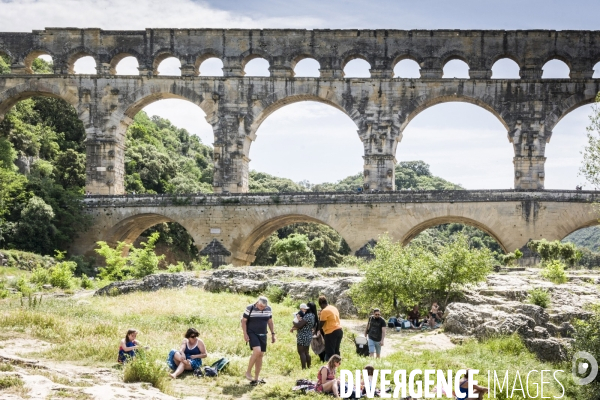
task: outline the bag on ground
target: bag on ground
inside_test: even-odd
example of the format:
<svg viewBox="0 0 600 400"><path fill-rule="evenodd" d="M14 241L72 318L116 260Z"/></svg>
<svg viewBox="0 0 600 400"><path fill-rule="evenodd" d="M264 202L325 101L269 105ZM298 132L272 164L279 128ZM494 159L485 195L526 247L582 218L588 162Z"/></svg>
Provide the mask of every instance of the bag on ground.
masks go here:
<svg viewBox="0 0 600 400"><path fill-rule="evenodd" d="M362 336L356 336L355 339L356 352L359 356L363 356L368 357L369 355L368 341L366 337Z"/></svg>

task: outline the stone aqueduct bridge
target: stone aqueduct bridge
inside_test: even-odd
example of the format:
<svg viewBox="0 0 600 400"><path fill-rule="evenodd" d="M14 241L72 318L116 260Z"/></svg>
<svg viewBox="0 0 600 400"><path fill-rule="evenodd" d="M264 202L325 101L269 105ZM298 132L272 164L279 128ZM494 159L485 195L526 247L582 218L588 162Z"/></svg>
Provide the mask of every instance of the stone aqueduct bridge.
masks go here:
<svg viewBox="0 0 600 400"><path fill-rule="evenodd" d="M214 189L216 193L243 193L248 191L248 169L251 145L262 122L274 111L293 102L311 100L324 103L343 111L356 123L358 134L364 146L365 188L387 191L394 190L394 169L396 148L408 123L423 110L438 103L454 101L468 102L482 107L496 116L506 129L508 138L514 149L514 187L521 189L542 189L544 185L545 148L558 121L573 109L592 101L600 90L600 79L592 79L594 66L600 59L600 31L584 31L386 30L286 30L148 29L140 31L106 31L98 29L49 28L27 33L0 33L0 52L11 59L11 74L0 77L0 119L18 101L33 96L44 95L62 98L74 106L87 131L87 191L94 194L117 195L124 193L124 147L126 131L136 113L151 102L166 98L186 99L203 109L214 132ZM520 79L491 80L491 66L500 58L510 58L520 66ZM543 65L550 59L561 59L570 67L570 79L541 79ZM421 79L393 79L394 64L404 59L412 59L420 65ZM464 60L469 66L470 79L442 79L444 64L453 59ZM294 78L294 65L304 58L313 58L320 63L320 78ZM348 62L357 58L370 62L370 78L344 79L343 69ZM244 77L244 68L247 62L259 56L270 62L270 77ZM52 55L54 63L54 75L31 75L32 61L42 53ZM181 60L181 77L158 77L157 66L170 55ZM211 57L221 58L224 77L199 77L199 64ZM140 76L115 76L116 64L126 56L135 56L139 63ZM73 75L73 64L84 55L96 59L98 75Z"/></svg>
<svg viewBox="0 0 600 400"><path fill-rule="evenodd" d="M226 261L238 265L247 265L253 261L258 247L273 232L286 225L299 222L313 222L325 224L333 228L346 240L353 252L386 231L396 240L407 243L423 230L442 223L459 222L474 226L488 233L497 240L505 251L512 251L525 245L529 239L561 239L577 229L598 223L598 215L593 203L600 199L600 192L584 191L506 190L481 191L402 191L367 194L330 193L201 195L179 196L90 196L86 198L87 210L96 218L93 228L73 244L72 251L77 254L92 254L96 241L103 240L115 245L117 241L132 242L146 229L158 223L173 221L179 223L190 233L199 249L204 248L216 239L232 254Z"/></svg>

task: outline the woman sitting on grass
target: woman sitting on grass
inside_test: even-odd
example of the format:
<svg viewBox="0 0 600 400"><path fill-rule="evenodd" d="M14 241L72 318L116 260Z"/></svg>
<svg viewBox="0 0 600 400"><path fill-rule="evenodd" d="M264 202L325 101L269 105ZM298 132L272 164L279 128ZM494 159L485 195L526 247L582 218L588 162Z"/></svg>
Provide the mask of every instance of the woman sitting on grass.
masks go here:
<svg viewBox="0 0 600 400"><path fill-rule="evenodd" d="M121 340L119 348L118 357L118 362L122 364L135 357L136 353L142 346L140 342L136 340L137 335L138 331L134 329L129 329L126 334L125 338Z"/></svg>
<svg viewBox="0 0 600 400"><path fill-rule="evenodd" d="M336 373L336 369L341 365L341 358L338 354L333 354L330 358L327 365L321 367L319 371L315 391L322 393L333 393L335 398L339 398L338 385L338 379L335 378Z"/></svg>
<svg viewBox="0 0 600 400"><path fill-rule="evenodd" d="M490 390L486 387L477 385L473 385L473 390L475 397L468 397L468 383L469 385L468 375L469 369L467 369L465 374L460 381L459 386L460 391L455 394L457 400L481 400L484 398L484 394Z"/></svg>
<svg viewBox="0 0 600 400"><path fill-rule="evenodd" d="M170 364L176 367L174 372L169 375L174 379L186 370L196 370L202 366L202 358L208 357L203 341L198 338L199 332L194 328L189 328L186 333L184 340L179 351L172 351L169 357Z"/></svg>

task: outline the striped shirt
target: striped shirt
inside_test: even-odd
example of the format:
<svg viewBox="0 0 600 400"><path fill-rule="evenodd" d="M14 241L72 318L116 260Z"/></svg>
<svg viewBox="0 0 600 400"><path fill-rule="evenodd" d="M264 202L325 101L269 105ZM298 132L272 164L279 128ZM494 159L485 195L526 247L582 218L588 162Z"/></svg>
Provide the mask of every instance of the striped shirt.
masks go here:
<svg viewBox="0 0 600 400"><path fill-rule="evenodd" d="M267 332L268 321L272 318L272 312L271 308L267 305L262 311L254 304L250 304L246 309L242 317L247 319L247 331L257 334L266 334Z"/></svg>

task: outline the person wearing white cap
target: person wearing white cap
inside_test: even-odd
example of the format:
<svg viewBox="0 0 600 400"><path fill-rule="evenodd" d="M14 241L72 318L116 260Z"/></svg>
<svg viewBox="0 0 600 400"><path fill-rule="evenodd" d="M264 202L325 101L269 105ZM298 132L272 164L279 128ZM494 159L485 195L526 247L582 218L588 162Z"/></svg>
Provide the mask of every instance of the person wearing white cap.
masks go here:
<svg viewBox="0 0 600 400"><path fill-rule="evenodd" d="M300 357L302 368L305 369L311 367L311 358L309 350L315 328L317 324L317 314L316 305L313 303L304 304L304 303L299 306L300 312L296 313L292 328L290 332L297 330L297 350Z"/></svg>

